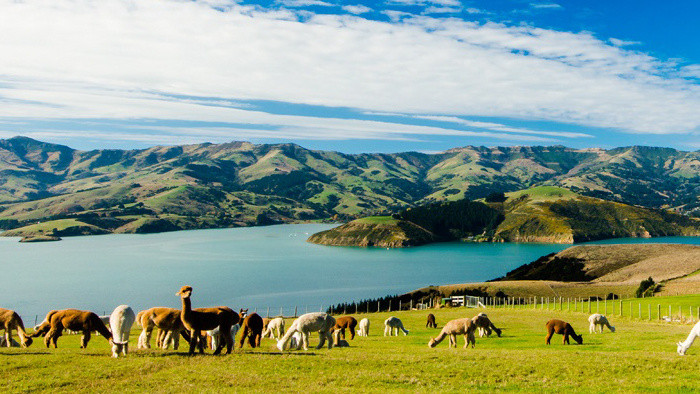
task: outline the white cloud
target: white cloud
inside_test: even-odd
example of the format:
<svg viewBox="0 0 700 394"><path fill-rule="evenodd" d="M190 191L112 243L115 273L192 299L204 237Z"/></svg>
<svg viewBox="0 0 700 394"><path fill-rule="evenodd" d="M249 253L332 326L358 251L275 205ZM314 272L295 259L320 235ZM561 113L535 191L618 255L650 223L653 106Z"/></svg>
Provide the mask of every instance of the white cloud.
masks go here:
<svg viewBox="0 0 700 394"><path fill-rule="evenodd" d="M629 46L634 45L638 45L642 43L638 41L627 41L614 38L610 38L609 40L611 44L617 47Z"/></svg>
<svg viewBox="0 0 700 394"><path fill-rule="evenodd" d="M301 7L316 6L331 7L335 5L333 4L319 0L279 0L279 2L285 6L290 7Z"/></svg>
<svg viewBox="0 0 700 394"><path fill-rule="evenodd" d="M457 13L461 12L461 8L451 7L442 7L430 6L425 9L422 13L427 15L434 14L444 14Z"/></svg>
<svg viewBox="0 0 700 394"><path fill-rule="evenodd" d="M366 13L372 11L372 9L363 5L346 5L342 7L342 9L350 13L358 15Z"/></svg>
<svg viewBox="0 0 700 394"><path fill-rule="evenodd" d="M345 119L332 121L310 117L279 116L237 108L203 105L198 98L225 100L266 100L358 109L360 111L540 119L600 127L612 127L631 132L666 133L691 132L700 128L700 89L692 80L671 76L683 74L676 65L608 44L587 33L569 33L528 27L403 15L398 23L378 22L348 15L317 15L299 20L292 11L273 11L233 4L223 12L201 2L141 0L74 0L66 3L49 0L0 0L0 118L168 119L273 125L299 129L348 131L397 135L457 132L446 128L424 128L380 122L354 124ZM535 135L518 136L512 131L492 129L493 138L542 138ZM174 99L171 95L191 97L190 101Z"/></svg>
<svg viewBox="0 0 700 394"><path fill-rule="evenodd" d="M458 0L388 0L386 4L408 5L406 6L420 5L424 6L427 5L450 6L460 6L461 2Z"/></svg>
<svg viewBox="0 0 700 394"><path fill-rule="evenodd" d="M555 3L530 3L531 8L544 9L560 9L564 8L560 5Z"/></svg>
<svg viewBox="0 0 700 394"><path fill-rule="evenodd" d="M470 14L479 14L486 13L482 10L477 8L469 7L471 8L466 8L466 10L465 11Z"/></svg>

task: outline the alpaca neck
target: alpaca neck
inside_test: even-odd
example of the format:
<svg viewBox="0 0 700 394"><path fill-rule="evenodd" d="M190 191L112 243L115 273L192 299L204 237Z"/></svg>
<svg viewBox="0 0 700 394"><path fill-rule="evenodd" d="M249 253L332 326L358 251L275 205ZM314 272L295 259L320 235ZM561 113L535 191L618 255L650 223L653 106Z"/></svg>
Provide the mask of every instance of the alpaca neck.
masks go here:
<svg viewBox="0 0 700 394"><path fill-rule="evenodd" d="M684 352L685 351L694 343L694 342L698 335L698 333L694 330L692 330L685 341L680 343Z"/></svg>
<svg viewBox="0 0 700 394"><path fill-rule="evenodd" d="M447 333L444 329L438 336L434 338L434 344L436 345L443 341L448 334Z"/></svg>
<svg viewBox="0 0 700 394"><path fill-rule="evenodd" d="M181 297L182 303L182 309L181 313L184 320L188 321L192 311L191 306L191 301L189 297L183 297L185 296Z"/></svg>

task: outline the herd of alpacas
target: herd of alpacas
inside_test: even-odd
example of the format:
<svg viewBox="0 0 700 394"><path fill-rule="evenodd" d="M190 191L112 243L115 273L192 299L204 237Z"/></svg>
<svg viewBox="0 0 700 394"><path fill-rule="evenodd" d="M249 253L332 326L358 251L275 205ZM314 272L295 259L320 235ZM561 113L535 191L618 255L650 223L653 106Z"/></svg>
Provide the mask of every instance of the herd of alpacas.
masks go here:
<svg viewBox="0 0 700 394"><path fill-rule="evenodd" d="M238 313L226 306L193 309L191 304L192 286L184 286L175 294L181 298L182 309L155 307L135 313L129 305L119 305L109 316L99 316L92 312L73 309L51 310L42 322L34 328L34 333L28 335L20 316L13 310L0 308L0 328L5 330L4 338L0 336L0 347L29 347L35 338L43 336L45 347L58 347L58 340L64 331L81 334L81 348L86 348L93 332L100 334L110 343L113 358L128 354L129 334L135 322L142 328L137 344L137 349L149 349L153 331L157 328L156 347L164 349L178 349L180 335L189 345L189 354L193 355L197 349L203 354L205 346L219 355L226 346L226 354L230 354L235 345L235 338L239 336L238 344L241 349L247 341L251 348L259 347L262 338L271 338L277 341L279 351L309 349L309 334L317 332L321 340L315 349L320 349L327 343L328 348L349 346L345 335L348 330L352 341L357 336L369 336L370 321L365 317L358 322L353 316L334 317L324 312L308 313L296 318L285 333L285 320L281 317L263 318L256 313L248 313L248 309L240 309ZM481 337L489 337L494 331L499 338L503 332L494 325L485 313L480 313L472 318L461 318L448 321L437 336L429 339L428 346L434 348L447 337L449 341L449 347L457 347L457 335L464 336L464 348L475 347L475 332ZM572 337L577 344L583 344L582 335L577 334L570 323L555 318L546 322L546 345L550 345L551 338L555 333L563 336L563 344L569 344ZM604 315L596 313L588 317L590 334L602 333L604 327L615 333L615 329ZM384 337L410 333L399 318L391 316L384 321ZM700 334L700 321L691 330L686 340L677 344L677 353L683 356ZM426 321L426 328L438 328L435 316L429 312ZM20 342L16 342L12 337L13 330L17 331Z"/></svg>

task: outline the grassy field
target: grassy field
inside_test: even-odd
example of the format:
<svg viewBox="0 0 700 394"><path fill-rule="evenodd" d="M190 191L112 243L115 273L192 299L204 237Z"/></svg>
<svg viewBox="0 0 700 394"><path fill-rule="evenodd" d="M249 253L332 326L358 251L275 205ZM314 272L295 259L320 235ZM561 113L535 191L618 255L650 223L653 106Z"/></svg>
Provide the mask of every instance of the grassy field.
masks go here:
<svg viewBox="0 0 700 394"><path fill-rule="evenodd" d="M36 343L29 349L0 349L0 357L3 361L0 377L7 392L46 390L80 392L147 391L168 392L185 391L208 392L231 391L375 391L450 392L506 390L535 392L561 390L568 392L614 391L619 392L659 392L699 390L700 346L691 347L686 357L677 356L675 343L685 338L692 326L686 325L610 318L618 332L588 335L586 313L524 309L486 309L493 322L503 329L503 337L477 338L476 349L462 349L463 339L459 338L458 349L449 349L445 341L432 350L426 346L429 338L438 334L439 329L425 329L426 310L370 314L370 337L357 337L349 343L352 347L279 353L270 339L264 339L260 349L236 349L231 356L186 356L183 351L133 350L127 358L110 359L107 341L95 336L86 350L78 349L79 335L64 335L59 341L59 349L45 349L42 343ZM555 317L569 321L584 337L584 345L562 345L562 336L554 336L551 347L544 344L544 322ZM410 331L408 336L382 337L383 320L390 315L399 316ZM434 311L439 328L448 320L476 314L476 309L448 308ZM137 329L132 332L132 343L136 341ZM311 343L317 344L317 335L313 335ZM358 319L368 315L357 314Z"/></svg>

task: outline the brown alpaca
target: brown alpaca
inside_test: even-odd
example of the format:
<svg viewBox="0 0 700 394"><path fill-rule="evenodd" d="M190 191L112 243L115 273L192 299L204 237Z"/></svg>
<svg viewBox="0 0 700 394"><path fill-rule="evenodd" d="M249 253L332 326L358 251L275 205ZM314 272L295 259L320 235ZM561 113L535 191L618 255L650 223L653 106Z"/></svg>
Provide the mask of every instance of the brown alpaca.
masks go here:
<svg viewBox="0 0 700 394"><path fill-rule="evenodd" d="M246 336L248 339L248 343L252 348L259 347L263 331L264 324L263 319L256 313L252 313L244 318L240 329L242 332L241 337L239 341L239 347L242 348L245 342Z"/></svg>
<svg viewBox="0 0 700 394"><path fill-rule="evenodd" d="M435 338L431 338L428 344L430 348L437 346L445 337L449 336L449 347L456 346L456 335L464 335L465 343L464 348L467 348L470 343L473 349L476 341L475 340L474 332L478 326L469 318L462 318L449 321L443 328L440 334Z"/></svg>
<svg viewBox="0 0 700 394"><path fill-rule="evenodd" d="M0 329L5 329L5 342L8 348L12 346L12 331L13 329L17 330L20 340L21 346L25 348L30 346L33 341L31 337L27 335L22 319L15 311L7 309L0 308Z"/></svg>
<svg viewBox="0 0 700 394"><path fill-rule="evenodd" d="M263 323L263 333L267 332L268 326L270 322L273 319L269 318L264 318L262 319ZM270 335L272 335L271 333Z"/></svg>
<svg viewBox="0 0 700 394"><path fill-rule="evenodd" d="M180 318L181 311L173 308L161 307L155 307L139 312L136 320L142 327L142 332L139 338L138 348L150 348L150 339L154 328L158 329L156 337L156 347L166 349L171 339L173 340L173 346L177 351L179 342L179 334L189 342L190 338Z"/></svg>
<svg viewBox="0 0 700 394"><path fill-rule="evenodd" d="M480 337L489 336L493 330L498 335L496 336L500 337L502 332L500 329L496 328L490 320L485 313L480 313L472 319L476 325L479 330Z"/></svg>
<svg viewBox="0 0 700 394"><path fill-rule="evenodd" d="M339 331L341 332L339 334L341 339L345 340L345 333L346 327L350 332L350 340L354 339L355 335L355 330L357 325L357 321L354 317L350 316L343 316L336 319L336 323L331 330L332 332Z"/></svg>
<svg viewBox="0 0 700 394"><path fill-rule="evenodd" d="M546 339L546 344L549 345L552 337L554 333L559 334L564 336L563 344L569 344L569 337L572 337L578 344L582 344L583 340L581 335L577 335L574 330L570 324L561 320L553 319L546 323L547 334Z"/></svg>
<svg viewBox="0 0 700 394"><path fill-rule="evenodd" d="M53 343L54 347L57 348L57 340L61 336L64 329L82 333L81 342L81 348L86 348L91 336L91 331L96 331L108 340L112 344L112 335L98 315L92 312L73 309L64 309L66 310L50 311L44 321L31 337L38 337L45 334L44 341L47 348Z"/></svg>
<svg viewBox="0 0 700 394"><path fill-rule="evenodd" d="M231 335L231 327L239 321L238 315L234 311L227 307L198 308L194 310L191 307L191 302L192 286L184 286L175 294L180 296L182 301L181 320L187 330L189 330L190 340L189 355L194 354L195 348L199 342L199 347L200 353L203 353L203 345L201 342L201 331L205 331L212 330L219 327L223 340L214 352L215 356L220 353L225 342L227 349L227 354L230 354L233 347L234 342Z"/></svg>
<svg viewBox="0 0 700 394"><path fill-rule="evenodd" d="M429 328L437 328L437 326L434 314L430 313L429 315L428 313L426 327Z"/></svg>

